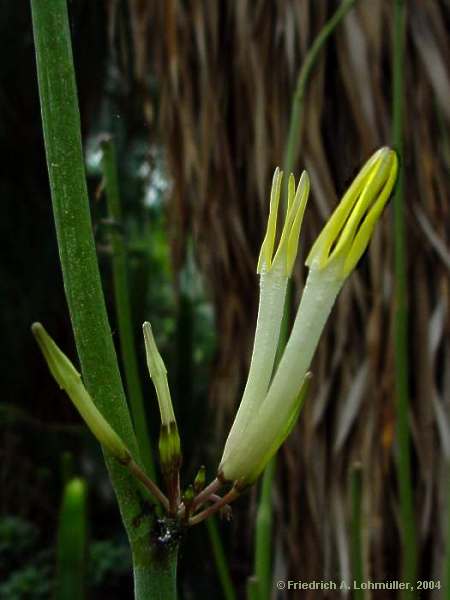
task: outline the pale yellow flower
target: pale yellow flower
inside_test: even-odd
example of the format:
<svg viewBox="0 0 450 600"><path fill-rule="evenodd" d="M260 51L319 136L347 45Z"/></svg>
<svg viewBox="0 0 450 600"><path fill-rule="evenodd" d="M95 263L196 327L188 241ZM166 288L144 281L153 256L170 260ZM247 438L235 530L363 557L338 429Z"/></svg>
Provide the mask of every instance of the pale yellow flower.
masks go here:
<svg viewBox="0 0 450 600"><path fill-rule="evenodd" d="M237 483L238 488L253 482L288 435L296 421L306 394L309 379L308 370L322 332L336 298L346 279L355 267L367 247L376 224L391 193L396 180L398 166L397 155L390 148L381 148L365 164L323 229L312 248L306 262L309 267L309 273L291 333L276 371L269 385L279 334L279 325L283 311L285 288L278 295L272 292L270 310L263 304L265 291L262 282L259 314L251 367L243 398L228 438L219 468L220 477ZM273 185L268 228L261 252L258 269L263 275L265 267L274 270L278 264L285 276L292 270L294 255L289 253L289 248L297 248L299 227L291 237L296 241L289 246L290 233L284 230L277 253L272 257L275 236L276 216L281 181L276 171ZM296 222L288 210L286 223L291 223L291 233ZM277 315L271 323L269 315Z"/></svg>

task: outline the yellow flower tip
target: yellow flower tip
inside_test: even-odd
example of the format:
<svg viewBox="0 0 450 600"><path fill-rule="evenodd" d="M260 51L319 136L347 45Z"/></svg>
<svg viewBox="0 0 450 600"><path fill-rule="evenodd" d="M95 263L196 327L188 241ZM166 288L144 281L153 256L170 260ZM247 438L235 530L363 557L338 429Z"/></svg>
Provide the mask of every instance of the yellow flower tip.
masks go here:
<svg viewBox="0 0 450 600"><path fill-rule="evenodd" d="M283 173L277 168L273 176L268 223L265 237L262 244L256 272L261 273L263 269L270 271L273 265L284 260L287 277L291 275L298 248L298 243L301 226L310 188L310 183L308 175L304 170L296 190L294 176L290 173L288 184L288 199L286 216L277 249L274 253L278 213Z"/></svg>
<svg viewBox="0 0 450 600"><path fill-rule="evenodd" d="M265 236L262 244L256 272L261 273L264 264L267 270L270 270L272 264L272 260L275 241L279 205L281 190L281 184L283 176L283 172L276 166L273 177L272 182L270 198L269 213L268 222Z"/></svg>
<svg viewBox="0 0 450 600"><path fill-rule="evenodd" d="M310 189L310 180L307 172L303 170L295 195L289 208L286 219L286 223L289 228L290 219L292 219L292 224L288 230L287 237L287 247L286 268L288 276L291 275L297 254L301 227ZM294 178L291 173L291 179L294 184ZM283 239L280 242L280 248L282 243Z"/></svg>
<svg viewBox="0 0 450 600"><path fill-rule="evenodd" d="M367 161L347 191L314 244L305 263L311 268L323 269L336 260L342 260L341 276L344 280L355 267L368 245L374 229L395 185L398 171L398 159L396 153L388 147L382 147Z"/></svg>

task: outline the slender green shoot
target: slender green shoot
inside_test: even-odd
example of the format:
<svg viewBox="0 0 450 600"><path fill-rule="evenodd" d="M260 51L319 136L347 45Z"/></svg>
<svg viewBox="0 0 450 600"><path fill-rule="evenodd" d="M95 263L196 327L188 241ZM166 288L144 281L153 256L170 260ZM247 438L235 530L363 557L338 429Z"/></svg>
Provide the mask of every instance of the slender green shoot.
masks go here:
<svg viewBox="0 0 450 600"><path fill-rule="evenodd" d="M216 518L213 516L206 520L206 524L210 540L217 572L220 581L223 597L226 600L236 600L237 596L230 575L229 567L218 529Z"/></svg>
<svg viewBox="0 0 450 600"><path fill-rule="evenodd" d="M315 39L305 58L298 74L295 92L293 96L290 119L288 136L283 164L285 176L284 193L285 209L287 205L287 183L294 166L301 144L301 139L303 127L304 103L307 86L317 60L328 39L348 12L355 4L357 0L344 0L331 18L326 23ZM272 525L271 506L271 490L275 473L276 455L269 464L264 473L261 488L261 494L255 533L255 566L259 600L266 600L270 597L271 589L271 546L270 541ZM289 279L287 288L284 312L277 352L277 361L281 357L288 338L293 292L292 283Z"/></svg>
<svg viewBox="0 0 450 600"><path fill-rule="evenodd" d="M152 479L156 481L156 473L147 421L138 365L129 290L129 282L127 270L127 251L124 239L121 203L119 187L116 151L113 138L104 136L101 143L102 155L102 167L108 211L111 228L110 239L112 251L113 277L116 313L119 331L121 354L124 370L129 403L142 462L146 472Z"/></svg>
<svg viewBox="0 0 450 600"><path fill-rule="evenodd" d="M352 7L353 7L357 0L343 0L334 14L326 23L315 39L311 47L308 51L298 74L295 90L292 103L288 136L283 167L286 176L285 180L287 181L289 173L292 171L300 149L303 128L304 106L305 96L310 77L315 66L318 58L328 39L332 35L336 28Z"/></svg>
<svg viewBox="0 0 450 600"><path fill-rule="evenodd" d="M360 584L364 581L362 531L362 471L360 463L352 466L351 475L351 502L352 506L351 517L351 560L353 581ZM359 586L353 591L354 600L364 600L365 596L364 590L358 588L361 586Z"/></svg>
<svg viewBox="0 0 450 600"><path fill-rule="evenodd" d="M255 543L255 569L259 599L269 600L271 594L272 576L271 559L272 559L270 550L272 545L271 543L273 518L272 509L272 488L276 467L276 455L269 463L265 470L262 482L261 490L261 494L256 517Z"/></svg>
<svg viewBox="0 0 450 600"><path fill-rule="evenodd" d="M78 478L74 478L66 484L64 490L59 523L57 553L57 576L55 590L55 600L81 600L85 599L87 556L87 486L84 480Z"/></svg>
<svg viewBox="0 0 450 600"><path fill-rule="evenodd" d="M405 95L404 84L405 62L405 4L403 0L396 0L394 6L393 76L393 145L400 158L400 164L396 190L393 198L394 212L395 294L395 320L394 324L397 437L398 446L397 469L400 499L400 515L403 555L403 581L415 584L417 568L417 549L411 467L409 420L409 384L408 345L407 284L405 215L404 198L405 194L404 153L404 101ZM415 598L415 592L411 590L404 590L403 599Z"/></svg>
<svg viewBox="0 0 450 600"><path fill-rule="evenodd" d="M258 581L255 575L248 577L246 584L246 600L258 600L259 596Z"/></svg>

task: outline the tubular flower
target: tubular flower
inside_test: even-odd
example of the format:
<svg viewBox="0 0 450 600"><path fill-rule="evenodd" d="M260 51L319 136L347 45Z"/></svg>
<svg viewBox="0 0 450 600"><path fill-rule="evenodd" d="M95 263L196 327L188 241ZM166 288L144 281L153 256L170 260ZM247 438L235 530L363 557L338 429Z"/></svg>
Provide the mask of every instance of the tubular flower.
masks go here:
<svg viewBox="0 0 450 600"><path fill-rule="evenodd" d="M388 148L381 148L365 164L342 199L315 242L306 261L309 273L291 333L278 366L269 387L273 364L273 359L264 380L266 391L249 377L242 402L229 436L219 469L219 476L223 479L235 482L236 487L241 488L251 484L258 476L290 432L295 423L307 392L309 377L308 370L321 334L336 298L345 281L355 267L367 247L376 224L390 195L396 180L398 165L396 153ZM273 240L275 234L268 235L272 222L269 214L269 226L261 253L267 265L264 247L268 239ZM270 341L275 353L280 327ZM283 312L284 294L277 297ZM259 352L255 335L254 356Z"/></svg>
<svg viewBox="0 0 450 600"><path fill-rule="evenodd" d="M277 248L274 253L278 213L283 173L277 168L274 173L272 184L267 231L261 247L257 270L260 277L260 296L257 322L252 357L247 382L239 409L225 446L224 457L226 457L237 440L241 438L267 392L273 369L282 319L288 279L291 275L297 252L299 236L310 187L308 174L304 171L296 189L294 175L290 175L288 185L288 203L285 221Z"/></svg>
<svg viewBox="0 0 450 600"><path fill-rule="evenodd" d="M98 410L88 392L82 383L81 376L67 357L59 348L40 323L33 323L32 330L52 375L60 387L64 389L87 425L99 442L121 463L126 464L131 461L131 456L124 443Z"/></svg>

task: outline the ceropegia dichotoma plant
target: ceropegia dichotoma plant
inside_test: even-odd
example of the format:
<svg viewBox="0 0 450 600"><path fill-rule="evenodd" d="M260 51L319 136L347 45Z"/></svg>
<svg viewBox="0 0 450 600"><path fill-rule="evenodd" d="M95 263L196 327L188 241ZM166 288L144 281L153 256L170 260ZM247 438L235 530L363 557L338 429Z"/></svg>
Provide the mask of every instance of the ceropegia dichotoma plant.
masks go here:
<svg viewBox="0 0 450 600"><path fill-rule="evenodd" d="M206 488L204 467L200 470L194 482L181 495L180 488L181 446L164 363L158 351L150 324L146 322L143 327L148 369L156 389L161 418L159 449L161 469L165 480L167 497L141 469L126 446L95 406L78 373L40 324L34 324L33 330L52 374L69 396L99 442L144 485L155 500L160 503L171 519L190 526L198 523L228 504L255 481L294 426L307 392L310 375L308 370L323 329L339 291L357 264L368 245L376 224L395 184L398 166L396 152L384 146L370 158L356 177L313 245L306 260L309 273L291 332L277 368L273 374L288 279L291 275L297 252L300 231L310 187L307 172L303 173L296 188L294 176L289 176L287 209L283 227L277 242L277 222L283 175L277 168L273 177L267 231L262 245L257 268L260 278L260 302L251 364L242 400L227 440L216 478ZM230 486L223 496L216 494L224 484Z"/></svg>

